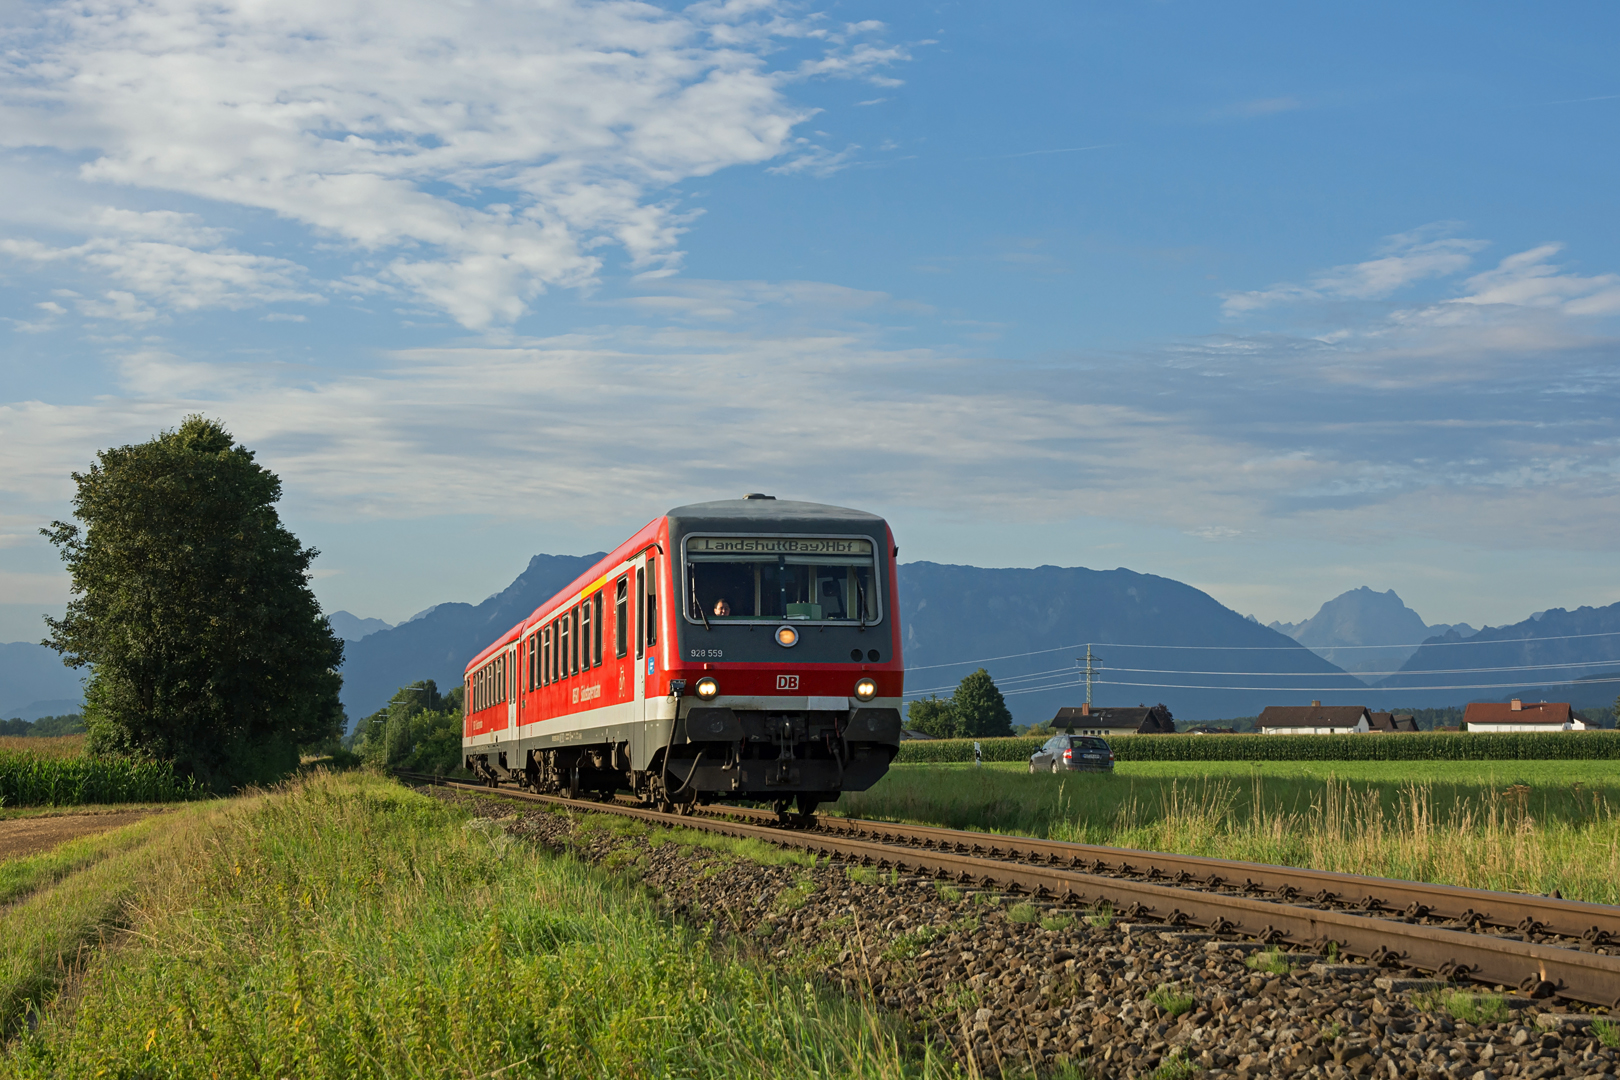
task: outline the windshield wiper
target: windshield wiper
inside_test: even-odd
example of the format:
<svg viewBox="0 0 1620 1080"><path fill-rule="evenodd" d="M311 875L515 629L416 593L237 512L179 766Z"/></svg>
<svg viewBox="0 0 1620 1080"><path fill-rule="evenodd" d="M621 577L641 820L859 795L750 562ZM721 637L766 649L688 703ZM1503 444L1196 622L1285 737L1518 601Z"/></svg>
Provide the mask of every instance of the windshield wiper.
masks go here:
<svg viewBox="0 0 1620 1080"><path fill-rule="evenodd" d="M691 582L691 593L694 606L698 612L706 630L712 632L712 628L709 623L701 602L698 595L695 578Z"/></svg>
<svg viewBox="0 0 1620 1080"><path fill-rule="evenodd" d="M858 601L860 608L860 621L859 630L864 632L866 624L866 605L864 587L858 578L856 581L858 596Z"/></svg>

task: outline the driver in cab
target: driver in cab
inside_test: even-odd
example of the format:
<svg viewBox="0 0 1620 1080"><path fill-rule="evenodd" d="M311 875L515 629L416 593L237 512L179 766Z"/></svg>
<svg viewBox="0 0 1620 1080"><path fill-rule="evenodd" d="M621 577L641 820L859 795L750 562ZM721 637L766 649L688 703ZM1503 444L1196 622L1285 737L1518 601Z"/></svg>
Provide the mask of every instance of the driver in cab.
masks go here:
<svg viewBox="0 0 1620 1080"><path fill-rule="evenodd" d="M732 615L731 607L727 599L721 597L714 606L712 614L717 617L723 617Z"/></svg>

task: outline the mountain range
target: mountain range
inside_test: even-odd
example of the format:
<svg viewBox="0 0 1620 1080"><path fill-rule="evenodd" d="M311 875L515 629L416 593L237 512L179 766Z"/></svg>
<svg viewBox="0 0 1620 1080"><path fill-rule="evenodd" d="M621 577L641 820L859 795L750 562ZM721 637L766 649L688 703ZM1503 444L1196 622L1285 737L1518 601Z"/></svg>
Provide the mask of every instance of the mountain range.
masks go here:
<svg viewBox="0 0 1620 1080"><path fill-rule="evenodd" d="M1373 685L1402 666L1427 639L1455 631L1463 639L1476 633L1467 623L1428 625L1391 590L1379 594L1366 586L1346 592L1324 604L1312 618L1298 623L1272 622L1269 627L1292 638L1330 662Z"/></svg>
<svg viewBox="0 0 1620 1080"><path fill-rule="evenodd" d="M1092 698L1098 705L1165 701L1184 720L1251 714L1267 703L1295 702L1303 695L1354 691L1364 685L1286 636L1252 622L1188 584L1122 569L1099 571L1082 568L993 569L919 562L900 565L900 601L909 687L949 695L958 681L977 667L986 665L997 679L1019 724L1048 720L1059 707L1084 701L1084 681L1078 662L1090 641L1103 671ZM508 588L477 605L445 603L408 622L347 643L343 700L351 720L370 714L400 686L420 677L455 686L469 658L600 558L539 555ZM1267 670L1288 673L1281 683L1302 688L1299 692L1269 693L1239 689L1256 681L1246 673L1255 655L1266 656ZM1262 652L1227 651L1233 645Z"/></svg>
<svg viewBox="0 0 1620 1080"><path fill-rule="evenodd" d="M1038 722L1085 699L1084 660L1089 642L1094 668L1093 702L1099 705L1167 704L1180 720L1206 720L1252 715L1268 704L1325 703L1422 708L1517 696L1570 701L1582 708L1614 701L1620 669L1620 607L1552 609L1510 626L1474 631L1464 624L1427 624L1392 591L1353 590L1328 602L1308 621L1262 626L1183 582L1129 570L1050 566L1004 569L917 562L900 565L899 580L908 691L948 696L958 681L980 665L992 671L1018 723ZM338 611L328 617L346 645L342 699L352 723L381 707L399 686L424 677L455 686L469 658L591 566L601 555L536 555L508 587L477 604L450 602L437 605L396 626ZM77 710L82 673L63 668L54 652L32 643L0 644L0 716L30 719Z"/></svg>

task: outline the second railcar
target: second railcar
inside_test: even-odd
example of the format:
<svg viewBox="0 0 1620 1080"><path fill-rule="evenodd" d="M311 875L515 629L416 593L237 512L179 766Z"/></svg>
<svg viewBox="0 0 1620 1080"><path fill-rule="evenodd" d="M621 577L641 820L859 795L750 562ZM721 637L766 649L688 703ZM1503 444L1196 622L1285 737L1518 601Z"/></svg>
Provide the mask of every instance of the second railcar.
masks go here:
<svg viewBox="0 0 1620 1080"><path fill-rule="evenodd" d="M784 814L795 805L806 816L844 790L865 790L885 773L899 746L903 677L893 534L882 517L846 508L754 496L679 507L654 520L473 659L466 669L468 707L463 742L467 766L488 780L574 795L630 790L656 805L680 810L719 799L769 800Z"/></svg>

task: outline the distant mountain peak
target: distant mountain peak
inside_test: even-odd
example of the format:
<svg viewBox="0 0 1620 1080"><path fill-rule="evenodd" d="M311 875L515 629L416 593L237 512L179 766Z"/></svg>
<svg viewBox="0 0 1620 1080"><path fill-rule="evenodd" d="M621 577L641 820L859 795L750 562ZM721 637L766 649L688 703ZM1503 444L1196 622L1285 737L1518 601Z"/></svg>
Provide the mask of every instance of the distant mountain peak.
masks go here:
<svg viewBox="0 0 1620 1080"><path fill-rule="evenodd" d="M392 625L383 620L375 618L361 618L343 610L328 613L326 618L333 631L341 638L347 641L358 641L373 633L391 629Z"/></svg>

